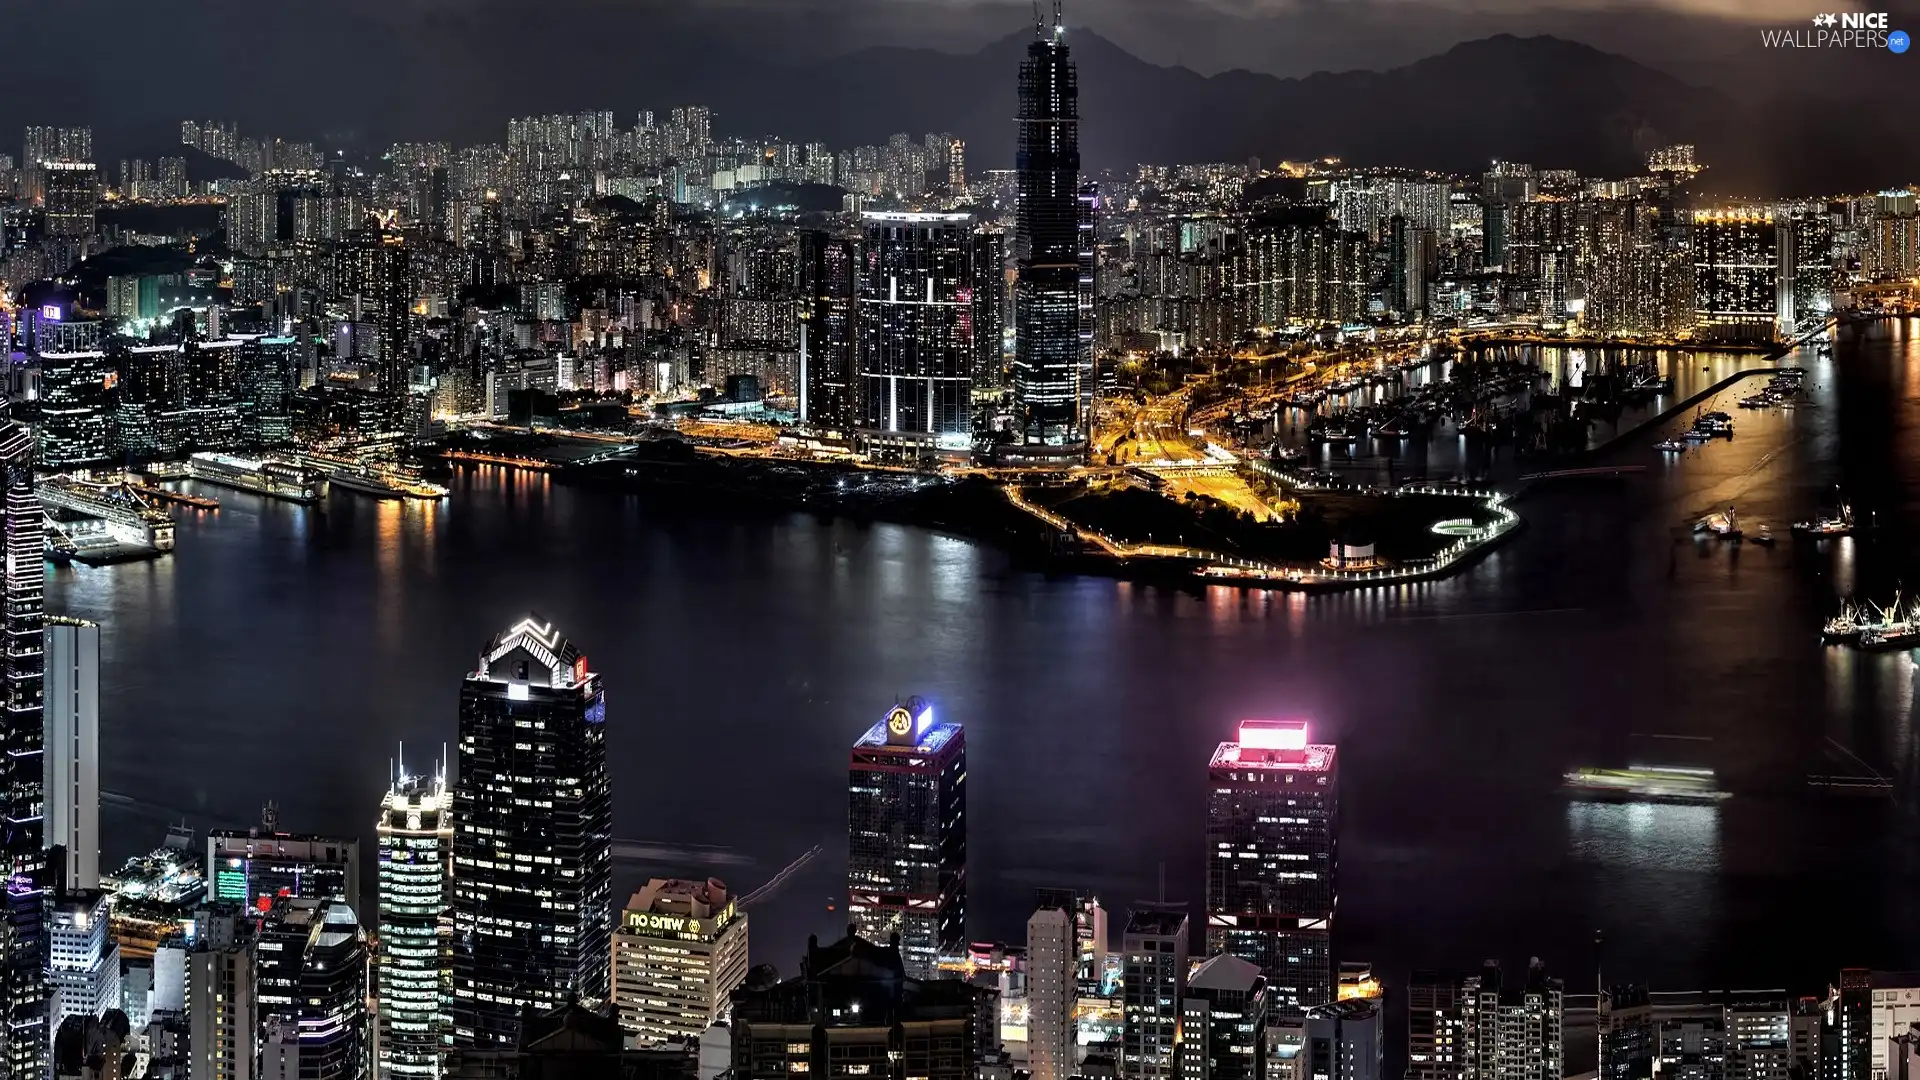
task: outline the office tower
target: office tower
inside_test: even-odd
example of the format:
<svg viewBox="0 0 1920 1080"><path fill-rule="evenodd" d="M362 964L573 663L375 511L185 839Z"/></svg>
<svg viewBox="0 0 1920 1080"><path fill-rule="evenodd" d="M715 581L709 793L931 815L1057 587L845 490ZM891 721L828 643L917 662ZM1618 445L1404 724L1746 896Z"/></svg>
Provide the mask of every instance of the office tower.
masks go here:
<svg viewBox="0 0 1920 1080"><path fill-rule="evenodd" d="M1039 26L1020 70L1016 167L1015 296L1016 339L1013 371L1015 422L1028 453L1078 454L1086 442L1089 418L1080 411L1080 196L1077 75L1066 44L1057 0L1052 27Z"/></svg>
<svg viewBox="0 0 1920 1080"><path fill-rule="evenodd" d="M4 1009L6 1077L40 1077L46 1070L50 1034L47 1022L47 944L43 907L48 875L43 829L45 731L43 701L44 624L43 619L44 548L41 507L34 491L31 437L25 427L11 419L0 422L0 474L5 484L5 650L3 679L5 702L5 814L3 842L8 878L4 955L0 957L0 1005Z"/></svg>
<svg viewBox="0 0 1920 1080"><path fill-rule="evenodd" d="M1920 972L1893 972L1871 971L1868 976L1871 1006L1871 1070L1874 1077L1886 1076L1891 1067L1889 1059L1891 1043L1895 1037L1909 1031L1916 1022L1920 1022Z"/></svg>
<svg viewBox="0 0 1920 1080"><path fill-rule="evenodd" d="M109 429L105 385L105 353L95 350L45 351L38 354L41 377L41 419L35 430L40 467L55 470L81 469L102 466L110 460Z"/></svg>
<svg viewBox="0 0 1920 1080"><path fill-rule="evenodd" d="M747 985L735 992L731 1027L734 1080L789 1080L796 1075L831 1076L867 1075L872 1080L973 1080L984 1041L983 1020L991 1015L992 993L956 979L922 979L910 973L900 950L853 934L824 947L811 937L799 976L771 985ZM849 1067L864 1067L864 1074L851 1072Z"/></svg>
<svg viewBox="0 0 1920 1080"><path fill-rule="evenodd" d="M1598 1080L1648 1080L1652 1075L1658 1040L1649 996L1645 986L1624 985L1602 989L1597 996Z"/></svg>
<svg viewBox="0 0 1920 1080"><path fill-rule="evenodd" d="M1204 962L1191 973L1180 1006L1180 1037L1177 1044L1176 1073L1180 1080L1265 1080L1267 1007L1265 980L1256 965L1232 955L1219 955Z"/></svg>
<svg viewBox="0 0 1920 1080"><path fill-rule="evenodd" d="M1068 1080L1076 1074L1077 1025L1075 1019L1078 984L1078 947L1075 903L1050 904L1043 901L1027 921L1028 1019L1028 1061L1033 1080Z"/></svg>
<svg viewBox="0 0 1920 1080"><path fill-rule="evenodd" d="M238 902L264 913L277 898L341 899L353 907L360 901L360 854L359 840L277 832L271 806L262 827L248 830L213 830L207 834L206 874L212 900Z"/></svg>
<svg viewBox="0 0 1920 1080"><path fill-rule="evenodd" d="M289 898L276 900L261 922L255 946L257 1012L264 1028L274 1021L298 1034L290 1041L295 1068L286 1075L292 1080L365 1080L368 1064L366 999L367 959L365 935L350 907L336 899ZM274 1047L273 1057L285 1062L289 1048L286 1040L266 1038L262 1045Z"/></svg>
<svg viewBox="0 0 1920 1080"><path fill-rule="evenodd" d="M1867 969L1849 968L1840 972L1838 985L1830 988L1823 1012L1819 1061L1819 1080L1874 1080L1872 1040L1872 975Z"/></svg>
<svg viewBox="0 0 1920 1080"><path fill-rule="evenodd" d="M1785 1000L1743 1003L1729 1003L1725 1009L1728 1050L1727 1073L1729 1080L1788 1080L1794 1068L1791 1008Z"/></svg>
<svg viewBox="0 0 1920 1080"><path fill-rule="evenodd" d="M618 1022L641 1045L693 1040L726 1016L732 992L747 979L749 943L747 916L720 880L652 879L630 899L613 937L613 998Z"/></svg>
<svg viewBox="0 0 1920 1080"><path fill-rule="evenodd" d="M1694 211L1692 225L1697 333L1707 339L1725 341L1772 341L1781 315L1781 227L1770 210L1719 209ZM1791 296L1791 273L1785 276Z"/></svg>
<svg viewBox="0 0 1920 1080"><path fill-rule="evenodd" d="M1480 974L1464 980L1462 990L1464 1073L1472 1080L1556 1080L1563 1075L1563 988L1560 980L1547 977L1544 965L1537 958L1530 961L1525 981L1504 979L1500 964L1488 960Z"/></svg>
<svg viewBox="0 0 1920 1080"><path fill-rule="evenodd" d="M1334 1000L1330 938L1337 901L1338 790L1335 747L1310 743L1306 722L1249 720L1239 726L1239 741L1220 744L1209 763L1207 949L1210 954L1231 953L1258 964L1267 978L1270 1000L1275 1011L1299 1010Z"/></svg>
<svg viewBox="0 0 1920 1080"><path fill-rule="evenodd" d="M871 942L888 942L897 934L902 963L913 978L931 978L940 954L957 952L966 942L966 775L964 735L960 724L936 720L931 705L916 696L892 708L855 743L850 754L849 803L849 914L856 934Z"/></svg>
<svg viewBox="0 0 1920 1080"><path fill-rule="evenodd" d="M189 1080L255 1080L260 1026L255 970L254 925L237 903L208 904L196 913L193 950L189 957L187 1006L190 1025Z"/></svg>
<svg viewBox="0 0 1920 1080"><path fill-rule="evenodd" d="M110 1009L122 1009L120 952L109 934L109 895L97 889L64 892L50 901L49 923L51 1011L50 1028L57 1033L62 1022L69 1016L97 1018Z"/></svg>
<svg viewBox="0 0 1920 1080"><path fill-rule="evenodd" d="M1309 1076L1331 1080L1382 1080L1384 1046L1383 1017L1378 1003L1370 1000L1354 999L1313 1006L1306 1011L1306 1071Z"/></svg>
<svg viewBox="0 0 1920 1080"><path fill-rule="evenodd" d="M78 619L47 618L44 633L45 662L45 752L43 779L46 795L44 844L49 848L64 848L63 880L69 889L94 889L100 886L99 857L99 625Z"/></svg>
<svg viewBox="0 0 1920 1080"><path fill-rule="evenodd" d="M971 298L974 351L972 382L975 389L1001 389L1005 384L1004 335L1006 304L1006 233L997 227L980 226L973 233Z"/></svg>
<svg viewBox="0 0 1920 1080"><path fill-rule="evenodd" d="M1098 219L1100 204L1098 185L1090 180L1079 184L1077 195L1076 241L1077 277L1076 310L1079 348L1076 378L1078 395L1077 408L1084 428L1090 429L1097 384L1095 369L1095 349L1098 255Z"/></svg>
<svg viewBox="0 0 1920 1080"><path fill-rule="evenodd" d="M447 913L451 899L453 832L452 804L443 765L430 776L408 774L402 762L382 802L376 828L378 847L378 960L375 974L379 1024L376 1051L378 1076L392 1080L439 1080L443 1073L444 1003L451 989L451 923Z"/></svg>
<svg viewBox="0 0 1920 1080"><path fill-rule="evenodd" d="M806 230L799 235L802 300L799 315L799 410L802 421L823 432L847 433L853 425L853 381L855 346L854 310L860 277L858 240L818 230Z"/></svg>
<svg viewBox="0 0 1920 1080"><path fill-rule="evenodd" d="M86 238L97 232L96 217L100 195L98 170L91 162L41 162L38 166L41 177L47 234L52 237Z"/></svg>
<svg viewBox="0 0 1920 1080"><path fill-rule="evenodd" d="M1725 1080L1728 1049L1723 1015L1669 1017L1660 1022L1658 1033L1658 1056L1655 1069L1661 1076L1681 1080Z"/></svg>
<svg viewBox="0 0 1920 1080"><path fill-rule="evenodd" d="M1451 973L1423 969L1412 972L1408 985L1408 1058L1406 1080L1463 1080L1465 1074L1463 978Z"/></svg>
<svg viewBox="0 0 1920 1080"><path fill-rule="evenodd" d="M971 301L971 219L965 214L869 213L861 215L865 233L856 314L856 424L868 444L912 456L936 450L965 451L971 447L971 372L974 364Z"/></svg>
<svg viewBox="0 0 1920 1080"><path fill-rule="evenodd" d="M1187 982L1190 928L1188 915L1181 905L1138 905L1130 911L1123 938L1123 1055L1119 1071L1126 1080L1162 1080L1174 1074L1174 1054L1180 1010Z"/></svg>
<svg viewBox="0 0 1920 1080"><path fill-rule="evenodd" d="M552 1009L574 995L604 1002L611 993L611 800L607 766L604 695L600 677L589 669L587 658L551 624L531 614L488 642L462 686L454 810L454 971L451 1010L454 1046L512 1048L523 1007ZM530 743L528 731L543 733Z"/></svg>

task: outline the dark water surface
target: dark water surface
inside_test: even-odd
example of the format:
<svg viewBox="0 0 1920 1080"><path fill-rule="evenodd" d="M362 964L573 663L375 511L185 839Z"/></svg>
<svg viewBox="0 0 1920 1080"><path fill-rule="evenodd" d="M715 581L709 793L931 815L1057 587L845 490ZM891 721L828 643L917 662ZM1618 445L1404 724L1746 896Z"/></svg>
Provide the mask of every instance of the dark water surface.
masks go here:
<svg viewBox="0 0 1920 1080"><path fill-rule="evenodd" d="M1517 504L1531 525L1516 541L1449 582L1323 597L1216 589L1192 592L1022 572L996 550L907 528L678 510L497 471L465 472L443 505L378 503L342 492L321 513L223 491L218 514L181 517L178 552L161 562L53 572L49 607L105 624L104 770L108 862L157 845L169 815L199 827L248 825L274 799L284 828L361 835L367 844L396 743L419 765L454 738L459 681L488 637L531 607L556 620L606 675L617 833L644 843L616 884L621 898L642 873L714 874L750 890L815 843L826 850L752 914L755 957L792 972L808 932L842 925L846 748L898 695L925 694L968 729L973 937L1018 939L1035 885L1090 886L1114 909L1158 893L1201 901L1204 771L1209 752L1246 715L1307 715L1340 749L1344 817L1336 955L1369 960L1393 984L1411 967L1541 955L1579 990L1591 985L1592 933L1606 929L1609 974L1671 988L1723 985L1816 988L1843 964L1920 967L1920 833L1906 793L1916 772L1914 665L1907 653L1868 656L1818 645L1815 629L1840 594L1920 587L1920 323L1880 324L1812 366L1813 408L1738 415L1738 436L1666 462L1640 440L1615 452L1646 475L1537 488ZM1557 789L1567 768L1634 761L1712 765L1736 795L1718 808L1569 805ZM1817 547L1784 539L1837 482L1885 525L1874 538ZM1685 527L1729 502L1784 537L1774 550L1694 542ZM1804 777L1856 767L1847 753L1899 781L1896 801L1816 795Z"/></svg>

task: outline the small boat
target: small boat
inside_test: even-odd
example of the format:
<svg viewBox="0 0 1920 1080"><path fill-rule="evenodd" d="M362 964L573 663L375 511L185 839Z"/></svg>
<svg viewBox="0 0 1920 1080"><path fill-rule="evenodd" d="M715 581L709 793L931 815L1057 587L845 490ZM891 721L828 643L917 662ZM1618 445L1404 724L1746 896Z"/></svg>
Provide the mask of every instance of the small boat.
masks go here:
<svg viewBox="0 0 1920 1080"><path fill-rule="evenodd" d="M1674 453L1683 452L1689 448L1688 443L1680 439L1669 438L1654 444L1654 449L1668 453Z"/></svg>
<svg viewBox="0 0 1920 1080"><path fill-rule="evenodd" d="M1775 539L1770 530L1770 526L1761 525L1755 533L1745 537L1745 541L1765 547L1771 547L1775 543Z"/></svg>

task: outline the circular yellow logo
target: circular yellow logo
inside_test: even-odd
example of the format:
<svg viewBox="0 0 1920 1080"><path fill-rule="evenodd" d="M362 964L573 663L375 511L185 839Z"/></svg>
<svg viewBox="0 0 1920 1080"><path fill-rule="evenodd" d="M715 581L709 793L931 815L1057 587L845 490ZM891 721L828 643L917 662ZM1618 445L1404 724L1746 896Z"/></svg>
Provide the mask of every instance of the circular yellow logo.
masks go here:
<svg viewBox="0 0 1920 1080"><path fill-rule="evenodd" d="M701 929L700 924L698 920L691 920L688 925L688 929L690 933L696 934L700 933Z"/></svg>
<svg viewBox="0 0 1920 1080"><path fill-rule="evenodd" d="M896 706L889 714L887 718L887 725L890 732L897 736L904 736L910 733L913 725L913 717L904 707Z"/></svg>

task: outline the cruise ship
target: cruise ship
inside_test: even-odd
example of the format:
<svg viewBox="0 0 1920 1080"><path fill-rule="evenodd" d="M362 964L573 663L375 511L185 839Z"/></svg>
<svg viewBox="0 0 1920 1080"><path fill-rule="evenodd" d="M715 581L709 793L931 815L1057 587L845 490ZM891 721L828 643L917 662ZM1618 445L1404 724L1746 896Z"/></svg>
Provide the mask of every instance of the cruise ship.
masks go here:
<svg viewBox="0 0 1920 1080"><path fill-rule="evenodd" d="M331 484L336 487L357 492L381 499L438 499L449 494L445 487L394 473L385 473L366 469L343 466L332 470L329 474Z"/></svg>
<svg viewBox="0 0 1920 1080"><path fill-rule="evenodd" d="M188 459L189 474L192 478L270 497L306 504L318 503L327 496L328 477L321 471L270 459L252 459L223 454L195 453Z"/></svg>

